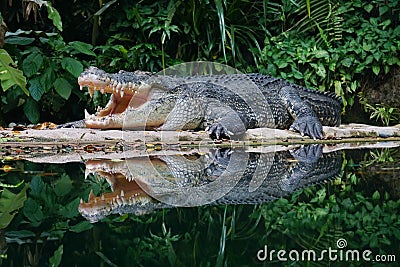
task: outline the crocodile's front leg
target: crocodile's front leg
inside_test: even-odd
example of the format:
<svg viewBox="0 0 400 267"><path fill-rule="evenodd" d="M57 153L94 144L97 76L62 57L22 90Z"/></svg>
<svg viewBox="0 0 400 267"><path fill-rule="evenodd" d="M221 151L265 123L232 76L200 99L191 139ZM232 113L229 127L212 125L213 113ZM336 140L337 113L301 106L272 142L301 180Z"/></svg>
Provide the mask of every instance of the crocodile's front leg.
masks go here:
<svg viewBox="0 0 400 267"><path fill-rule="evenodd" d="M323 136L322 131L322 125L315 113L309 105L304 101L300 97L295 88L288 86L284 86L280 91L280 96L285 104L288 111L294 119L294 123L290 126L290 130L295 130L299 132L303 135L307 135L315 139L322 139Z"/></svg>
<svg viewBox="0 0 400 267"><path fill-rule="evenodd" d="M177 100L173 108L166 118L165 122L156 130L168 131L185 130L189 130L198 128L201 124L204 118L204 114L205 106L202 98L198 98L188 97L184 97Z"/></svg>
<svg viewBox="0 0 400 267"><path fill-rule="evenodd" d="M217 139L223 138L234 139L241 139L244 135L246 131L246 126L240 117L237 111L233 109L228 105L221 102L217 100L212 100L207 102L207 109L205 117L206 129L210 134L213 137Z"/></svg>
<svg viewBox="0 0 400 267"><path fill-rule="evenodd" d="M292 156L296 159L297 163L284 175L280 179L279 183L282 190L288 192L292 192L300 187L301 180L306 179L313 176L309 174L316 168L318 161L322 154L322 147L319 143L318 145L311 145L303 146L291 152Z"/></svg>
<svg viewBox="0 0 400 267"><path fill-rule="evenodd" d="M206 129L212 138L220 139L221 138L237 138L242 136L245 132L246 128L236 111L235 111L227 105L215 99L195 97L185 96L177 101L175 106L168 116L165 122L158 130L176 130L195 129L202 128L205 122Z"/></svg>

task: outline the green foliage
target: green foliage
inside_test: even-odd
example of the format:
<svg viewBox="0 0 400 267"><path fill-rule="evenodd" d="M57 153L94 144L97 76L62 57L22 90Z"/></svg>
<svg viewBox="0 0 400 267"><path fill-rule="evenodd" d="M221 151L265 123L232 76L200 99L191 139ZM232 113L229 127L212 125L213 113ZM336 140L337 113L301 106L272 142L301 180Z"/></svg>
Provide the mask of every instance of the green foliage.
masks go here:
<svg viewBox="0 0 400 267"><path fill-rule="evenodd" d="M54 26L60 31L62 31L62 24L61 17L59 13L52 5L50 1L44 1L47 9L48 15L48 17L51 21L52 20Z"/></svg>
<svg viewBox="0 0 400 267"><path fill-rule="evenodd" d="M54 254L49 260L49 266L54 267L56 267L60 265L62 257L63 251L63 245L60 245L58 249L54 252Z"/></svg>
<svg viewBox="0 0 400 267"><path fill-rule="evenodd" d="M400 45L398 38L400 31L400 27L390 20L383 17L371 17L367 20L362 18L359 13L351 12L352 8L351 3L346 6L347 13L343 14L350 20L345 20L343 39L333 47L326 47L319 45L315 37L311 36L305 36L297 39L294 34L282 34L278 36L267 36L261 58L263 65L261 71L313 88L323 91L333 91L344 98L344 105L352 105L357 91L361 86L360 82L362 75L377 75L381 73L388 73L393 66L400 66L400 57L398 53ZM354 25L355 18L358 24Z"/></svg>
<svg viewBox="0 0 400 267"><path fill-rule="evenodd" d="M389 126L390 122L395 121L393 122L398 122L400 119L400 109L386 106L383 104L378 104L374 106L371 105L367 103L364 106L366 110L370 112L370 119L375 119L377 122L379 119L384 126Z"/></svg>
<svg viewBox="0 0 400 267"><path fill-rule="evenodd" d="M82 99L83 95L79 90L77 83L77 78L83 70L85 62L77 59L80 56L93 57L92 46L83 42L75 41L66 43L60 35L40 32L22 31L18 31L7 36L6 43L10 45L10 49L21 63L21 68L28 79L28 89L31 97L29 98L19 95L14 95L7 97L6 108L8 103L14 107L16 106L11 103L22 101L24 114L30 122L35 123L39 122L42 113L47 112L54 114L61 111L65 103L73 93ZM13 109L11 108L6 111L7 113ZM17 99L10 99L10 97L16 97ZM52 102L47 101L52 98Z"/></svg>
<svg viewBox="0 0 400 267"><path fill-rule="evenodd" d="M110 27L106 44L101 46L100 65L108 65L113 69L140 69L158 71L162 68L184 61L204 60L223 61L236 66L249 66L248 62L257 62L258 58L253 54L253 50L259 54L261 42L264 34L258 16L248 15L262 10L262 3L250 3L246 1L215 2L193 1L188 2L178 1L159 1L155 3L150 1L143 1L137 4L127 1L120 1L121 6L102 15L103 24L109 21L113 21Z"/></svg>
<svg viewBox="0 0 400 267"><path fill-rule="evenodd" d="M382 252L393 242L386 237L393 236L400 237L398 229L399 225L397 210L400 206L400 201L384 200L383 203L379 192L375 191L371 196L366 196L354 190L353 184L358 180L353 174L349 173L342 178L335 188L330 188L331 192L327 193L326 188L310 188L294 194L290 200L280 199L272 205L265 205L263 209L263 215L266 225L266 229L271 229L266 236L270 243L275 243L268 236L278 236L272 231L277 231L295 240L298 246L306 248L312 247L323 248L331 247L338 238L344 238L349 242L348 249L360 249L367 248Z"/></svg>
<svg viewBox="0 0 400 267"><path fill-rule="evenodd" d="M27 94L28 94L28 92L26 88L26 79L22 72L14 67L13 68L14 63L10 56L9 55L4 49L0 49L0 74L1 86L5 92L7 90L12 86L17 85Z"/></svg>
<svg viewBox="0 0 400 267"><path fill-rule="evenodd" d="M3 229L7 227L10 223L16 214L17 210L24 206L24 202L25 202L27 198L26 195L27 186L25 186L19 193L15 194L8 190L9 189L4 189L2 193L1 192L0 203L0 229Z"/></svg>
<svg viewBox="0 0 400 267"><path fill-rule="evenodd" d="M282 1L267 1L265 8L268 14L275 14L275 16L268 16L265 18L266 22L274 28L272 32L276 35L283 33L287 34L288 33L303 35L314 35L318 45L322 47L332 47L334 43L342 38L342 33L343 29L342 24L343 19L342 14L344 11L341 7L339 1L335 0L326 0L322 1L314 0L303 1L293 0L286 0Z"/></svg>
<svg viewBox="0 0 400 267"><path fill-rule="evenodd" d="M28 79L27 89L30 93L30 97L9 90L1 96L1 113L9 115L11 111L22 110L28 120L34 122L48 117L63 121L70 120L71 114L83 114L83 106L88 106L88 99L78 89L76 78L83 69L90 64L98 66L108 71L129 70L142 70L157 71L177 63L200 60L224 62L245 72L259 71L281 77L314 89L335 92L343 97L345 107L352 106L367 77L371 78L389 73L391 69L400 65L400 44L398 38L400 34L398 0L376 0L365 3L365 1L318 0L248 1L188 1L171 0L134 2L125 0L102 2L77 0L72 8L64 3L58 3L54 8L49 1L31 1L31 10L23 10L24 18L29 19L29 14L43 14L41 7L45 4L50 24L40 31L23 30L25 26L12 16L3 16L10 19L9 25L22 26L13 32L7 32L5 48ZM96 105L104 101L104 97L95 96ZM29 29L37 29L40 25L35 18L36 23ZM70 113L62 108L73 109ZM66 23L62 24L60 13ZM83 41L92 42L91 46ZM95 109L89 105L89 110Z"/></svg>

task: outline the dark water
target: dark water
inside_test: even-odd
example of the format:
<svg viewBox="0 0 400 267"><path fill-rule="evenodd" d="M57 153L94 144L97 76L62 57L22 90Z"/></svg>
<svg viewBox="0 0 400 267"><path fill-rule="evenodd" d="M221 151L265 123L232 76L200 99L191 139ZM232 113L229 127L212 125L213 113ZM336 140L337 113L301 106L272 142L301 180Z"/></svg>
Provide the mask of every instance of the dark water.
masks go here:
<svg viewBox="0 0 400 267"><path fill-rule="evenodd" d="M108 160L93 159L83 163L43 164L4 158L1 164L0 182L8 187L2 191L0 202L0 253L3 266L102 266L281 266L327 265L336 266L398 266L400 259L400 149L395 143L383 148L362 148L347 150L332 146L313 145L289 149L254 148L250 151L239 149L215 149L194 153Z"/></svg>

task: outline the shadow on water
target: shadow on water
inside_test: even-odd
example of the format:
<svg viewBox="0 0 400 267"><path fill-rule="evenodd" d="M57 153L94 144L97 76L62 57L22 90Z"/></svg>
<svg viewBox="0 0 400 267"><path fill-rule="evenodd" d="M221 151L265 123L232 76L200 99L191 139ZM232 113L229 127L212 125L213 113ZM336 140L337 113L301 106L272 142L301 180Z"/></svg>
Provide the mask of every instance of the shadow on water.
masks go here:
<svg viewBox="0 0 400 267"><path fill-rule="evenodd" d="M337 266L377 264L378 258L387 265L400 261L400 178L400 154L399 143L381 148L342 149L338 146L314 145L274 149L261 147L250 150L223 148L216 148L182 154L160 154L147 157L134 157L123 159L91 159L83 163L74 162L61 164L37 163L4 157L0 177L3 189L0 201L0 261L5 266L139 266L214 266L291 265L298 266L309 265L316 266L329 264Z"/></svg>

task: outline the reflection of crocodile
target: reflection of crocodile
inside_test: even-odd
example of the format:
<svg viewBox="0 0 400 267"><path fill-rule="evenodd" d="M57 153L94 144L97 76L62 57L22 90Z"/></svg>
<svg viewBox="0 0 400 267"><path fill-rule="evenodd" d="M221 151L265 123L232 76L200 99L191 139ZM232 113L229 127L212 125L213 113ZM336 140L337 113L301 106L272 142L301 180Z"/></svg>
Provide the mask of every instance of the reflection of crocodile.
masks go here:
<svg viewBox="0 0 400 267"><path fill-rule="evenodd" d="M153 156L149 158L132 158L124 161L96 160L86 162L86 174L93 172L106 179L113 191L96 197L92 191L87 202L81 200L79 211L86 218L91 221L97 221L110 214L120 214L133 213L137 215L151 212L157 209L176 206L196 206L210 204L260 204L284 196L300 188L324 181L339 174L341 170L341 160L340 153L336 152L323 154L320 145L313 145L297 150L272 153L250 153L242 151L218 150L201 155Z"/></svg>
<svg viewBox="0 0 400 267"><path fill-rule="evenodd" d="M336 126L340 125L341 98L331 93L324 93L307 89L267 75L257 74L240 74L184 77L156 75L144 72L127 72L123 71L113 74L109 74L95 67L90 67L82 73L78 79L81 88L88 87L90 94L97 90L103 93L112 93L112 97L104 109L98 109L96 114L90 115L85 111L85 122L87 127L104 129L115 128L175 130L206 128L213 137L240 137L248 128L265 127L287 129L293 129L314 138L322 138L322 125ZM63 126L73 126L74 122Z"/></svg>

